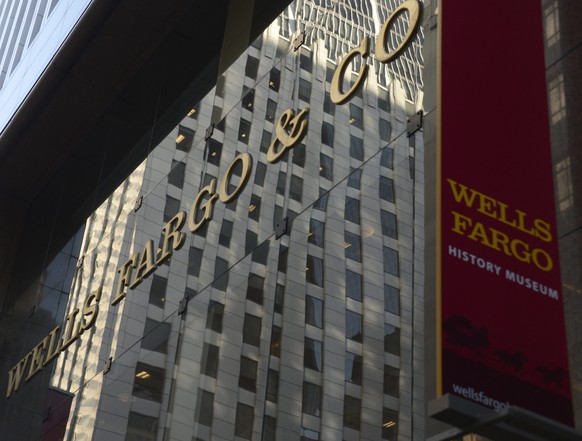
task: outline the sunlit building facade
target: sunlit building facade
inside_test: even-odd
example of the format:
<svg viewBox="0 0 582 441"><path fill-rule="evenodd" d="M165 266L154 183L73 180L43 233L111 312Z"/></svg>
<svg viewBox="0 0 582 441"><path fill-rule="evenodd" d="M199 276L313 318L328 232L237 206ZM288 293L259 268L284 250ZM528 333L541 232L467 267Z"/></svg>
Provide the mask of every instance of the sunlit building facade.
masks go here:
<svg viewBox="0 0 582 441"><path fill-rule="evenodd" d="M296 1L221 76L212 92L193 108L87 222L67 305L59 330L65 338L58 352L47 338L47 351L54 354L50 387L64 397L52 407L48 420L66 406L65 440L346 439L420 439L423 435L423 145L421 132L407 133L407 119L422 108L422 28L417 29L410 47L392 63L379 62L373 53L374 42L398 2L326 2ZM372 55L349 62L340 91L357 84L348 100L334 104L330 93L340 59L371 36ZM400 14L389 30L392 45L404 37L408 28L408 12ZM25 382L13 396L27 392Z"/></svg>

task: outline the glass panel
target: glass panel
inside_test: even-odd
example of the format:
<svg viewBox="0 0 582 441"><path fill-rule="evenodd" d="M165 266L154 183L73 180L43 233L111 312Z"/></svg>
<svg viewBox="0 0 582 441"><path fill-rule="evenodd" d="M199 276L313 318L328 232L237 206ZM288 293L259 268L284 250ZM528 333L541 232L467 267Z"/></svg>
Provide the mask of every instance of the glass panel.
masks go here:
<svg viewBox="0 0 582 441"><path fill-rule="evenodd" d="M391 314L414 310L419 294L413 291L413 263L422 255L422 233L415 230L420 221L412 204L422 200L422 166L416 172L413 182L409 172L408 143L400 122L406 120L407 110L400 104L415 97L419 78L397 67L380 65L372 56L365 60L370 67L365 86L358 89L349 103L335 104L330 101L330 82L339 59L376 26L368 3L295 2L266 35L225 72L216 89L192 109L134 174L87 223L83 253L86 259L80 270L75 267L76 260L64 255L62 275L42 286L43 306L66 317L83 307L88 295L103 287L96 321L54 361L53 375L43 372L21 388L31 388L43 376L63 411L65 430L92 439L114 433L121 439L168 439L209 440L220 432L221 438L268 439L281 430L275 417L281 410L291 414L292 433L304 439L319 439L319 418L338 416L337 403L343 401L345 429L383 434L384 439L396 439L398 413L388 414L381 399L368 400L370 392L361 387L364 373L377 380L384 376L384 391L411 406L413 394L408 381L398 390L399 371L367 356L384 337L387 352L398 355L403 346L413 352L411 314L395 317L382 313L382 307ZM297 114L309 101L309 129L302 139L273 163L266 158L283 111L290 109ZM306 29L305 49L317 45L323 56L310 50L292 51L290 38L297 29ZM334 389L343 376L347 395L323 400L323 392ZM236 155L249 153L253 163L243 183L241 162ZM346 84L355 81L361 59L348 69ZM31 348L55 327L29 336ZM415 160L422 165L423 146L420 137L416 141ZM392 7L378 1L377 12L381 21ZM290 221L277 238L273 230L286 215ZM74 288L61 293L58 284L66 276ZM362 400L372 411L369 420L360 418ZM217 124L208 142L203 135L211 120ZM18 334L24 327L4 325L5 334ZM388 73L401 81L391 81L390 95L385 88ZM110 356L114 362L105 377L101 372ZM400 328L384 322L383 316L401 321ZM341 439L343 429L338 422L333 439ZM397 224L407 241L398 244ZM419 189L395 194L394 187ZM91 301L83 318L91 320ZM134 212L139 195L143 195L140 208ZM181 300L189 296L186 310Z"/></svg>

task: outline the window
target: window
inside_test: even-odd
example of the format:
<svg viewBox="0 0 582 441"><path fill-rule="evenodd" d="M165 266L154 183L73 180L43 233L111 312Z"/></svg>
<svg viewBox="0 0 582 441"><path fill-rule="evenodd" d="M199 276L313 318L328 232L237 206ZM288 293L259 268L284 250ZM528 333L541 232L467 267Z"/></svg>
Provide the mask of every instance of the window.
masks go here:
<svg viewBox="0 0 582 441"><path fill-rule="evenodd" d="M360 236L346 231L345 234L345 257L356 261L361 263L361 245Z"/></svg>
<svg viewBox="0 0 582 441"><path fill-rule="evenodd" d="M394 193L393 180L384 176L380 176L379 193L380 198L389 202L394 202L395 198Z"/></svg>
<svg viewBox="0 0 582 441"><path fill-rule="evenodd" d="M362 302L362 276L355 272L346 269L346 296L353 299Z"/></svg>
<svg viewBox="0 0 582 441"><path fill-rule="evenodd" d="M349 122L355 127L362 129L363 127L363 112L362 108L358 106L351 102L349 106L350 110L350 118Z"/></svg>
<svg viewBox="0 0 582 441"><path fill-rule="evenodd" d="M399 397L399 369L385 364L384 369L384 376L383 389L384 393L395 397Z"/></svg>
<svg viewBox="0 0 582 441"><path fill-rule="evenodd" d="M178 130L178 134L176 138L176 149L181 151L185 151L185 152L189 151L193 143L195 131L180 125Z"/></svg>
<svg viewBox="0 0 582 441"><path fill-rule="evenodd" d="M306 281L319 287L323 287L324 283L323 264L323 260L319 258L309 255L307 255L306 274Z"/></svg>
<svg viewBox="0 0 582 441"><path fill-rule="evenodd" d="M222 333L223 322L224 306L223 304L212 300L209 301L206 322L206 328L214 331L218 333Z"/></svg>
<svg viewBox="0 0 582 441"><path fill-rule="evenodd" d="M242 108L248 110L252 112L253 111L255 95L255 90L253 89L249 89L246 87L243 88L242 101L241 99Z"/></svg>
<svg viewBox="0 0 582 441"><path fill-rule="evenodd" d="M350 136L350 157L363 162L364 156L363 140L355 136L351 135Z"/></svg>
<svg viewBox="0 0 582 441"><path fill-rule="evenodd" d="M270 247L270 241L265 241L253 249L252 254L252 261L263 264L267 264L268 255Z"/></svg>
<svg viewBox="0 0 582 441"><path fill-rule="evenodd" d="M195 414L195 421L203 425L208 426L212 426L213 412L214 394L199 388L198 390L196 407Z"/></svg>
<svg viewBox="0 0 582 441"><path fill-rule="evenodd" d="M392 148L385 147L382 151L381 153L380 162L380 166L385 167L391 169L393 169L393 152L394 152Z"/></svg>
<svg viewBox="0 0 582 441"><path fill-rule="evenodd" d="M178 161L172 160L172 164L171 169L168 175L168 184L173 185L181 189L183 186L185 175L186 164Z"/></svg>
<svg viewBox="0 0 582 441"><path fill-rule="evenodd" d="M228 262L221 258L217 257L215 261L214 280L212 285L216 290L226 291L228 285L229 275L228 266Z"/></svg>
<svg viewBox="0 0 582 441"><path fill-rule="evenodd" d="M345 219L359 225L360 223L360 204L359 200L348 196L346 196L345 203Z"/></svg>
<svg viewBox="0 0 582 441"><path fill-rule="evenodd" d="M270 72L269 88L275 91L276 93L279 89L280 79L281 74L279 69L275 68L272 68Z"/></svg>
<svg viewBox="0 0 582 441"><path fill-rule="evenodd" d="M398 253L397 251L387 247L384 247L383 252L383 260L384 272L397 276L399 275L398 257Z"/></svg>
<svg viewBox="0 0 582 441"><path fill-rule="evenodd" d="M320 436L319 432L309 429L303 428L302 426L301 430L300 435L301 433L300 441L319 441L320 439L319 435Z"/></svg>
<svg viewBox="0 0 582 441"><path fill-rule="evenodd" d="M321 414L321 386L307 382L303 382L302 407L302 412L307 414L312 415L319 417Z"/></svg>
<svg viewBox="0 0 582 441"><path fill-rule="evenodd" d="M278 177L278 179L276 189L277 194L285 195L286 177L286 173L282 171L280 171Z"/></svg>
<svg viewBox="0 0 582 441"><path fill-rule="evenodd" d="M319 199L317 199L314 203L313 208L318 210L325 211L327 206L327 203L329 195L329 191L327 191L320 187L319 192Z"/></svg>
<svg viewBox="0 0 582 441"><path fill-rule="evenodd" d="M244 143L244 144L248 144L248 140L250 135L251 124L250 122L246 120L241 118L239 126L238 139L240 141Z"/></svg>
<svg viewBox="0 0 582 441"><path fill-rule="evenodd" d="M276 287L274 305L274 312L277 313L281 314L283 309L284 299L284 293L285 289L284 285L280 284L277 284Z"/></svg>
<svg viewBox="0 0 582 441"><path fill-rule="evenodd" d="M265 118L267 121L274 122L276 114L277 103L273 100L268 98Z"/></svg>
<svg viewBox="0 0 582 441"><path fill-rule="evenodd" d="M261 323L261 318L251 315L247 313L245 316L243 328L243 343L259 347L260 343Z"/></svg>
<svg viewBox="0 0 582 441"><path fill-rule="evenodd" d="M384 310L391 313L398 315L400 314L399 307L399 289L389 285L384 284L384 297L385 305Z"/></svg>
<svg viewBox="0 0 582 441"><path fill-rule="evenodd" d="M220 161L222 149L222 144L216 140L212 138L208 140L207 151L207 159L206 157L207 162L216 166L220 166Z"/></svg>
<svg viewBox="0 0 582 441"><path fill-rule="evenodd" d="M378 108L385 111L390 112L390 107L389 98L387 98L385 99L380 96L378 96Z"/></svg>
<svg viewBox="0 0 582 441"><path fill-rule="evenodd" d="M323 301L314 297L307 295L306 298L306 324L314 326L318 328L323 328Z"/></svg>
<svg viewBox="0 0 582 441"><path fill-rule="evenodd" d="M302 198L303 180L303 179L295 175L291 175L290 187L289 196L290 198L299 202L301 202Z"/></svg>
<svg viewBox="0 0 582 441"><path fill-rule="evenodd" d="M320 167L319 172L320 170L320 176L324 178L329 180L333 180L333 159L329 156L326 155L322 153L320 153Z"/></svg>
<svg viewBox="0 0 582 441"><path fill-rule="evenodd" d="M198 277L202 260L203 250L192 246L189 250L189 255L187 271L188 274Z"/></svg>
<svg viewBox="0 0 582 441"><path fill-rule="evenodd" d="M239 402L237 405L235 425L235 436L237 436L246 439L251 440L253 427L254 415L254 408L251 406L243 404Z"/></svg>
<svg viewBox="0 0 582 441"><path fill-rule="evenodd" d="M360 430L361 416L361 399L345 395L344 400L343 425L356 430Z"/></svg>
<svg viewBox="0 0 582 441"><path fill-rule="evenodd" d="M222 108L219 106L215 106L217 105L213 106L213 109L211 117L211 122L215 124L219 121L222 113Z"/></svg>
<svg viewBox="0 0 582 441"><path fill-rule="evenodd" d="M300 58L300 68L309 72L311 72L312 68L311 53L303 48L301 51Z"/></svg>
<svg viewBox="0 0 582 441"><path fill-rule="evenodd" d="M223 220L219 237L219 244L225 246L225 247L229 247L232 234L233 224L233 222L227 220Z"/></svg>
<svg viewBox="0 0 582 441"><path fill-rule="evenodd" d="M326 92L324 96L324 112L333 115L335 111L335 105L331 100L330 96L328 92Z"/></svg>
<svg viewBox="0 0 582 441"><path fill-rule="evenodd" d="M362 375L363 363L362 356L348 352L346 352L345 361L345 381L358 385L362 385Z"/></svg>
<svg viewBox="0 0 582 441"><path fill-rule="evenodd" d="M187 117L194 119L197 119L199 113L200 107L200 103L197 104L191 108L192 109L188 112Z"/></svg>
<svg viewBox="0 0 582 441"><path fill-rule="evenodd" d="M323 247L324 241L325 224L322 222L315 219L310 219L310 225L308 237L308 242L315 245L319 247Z"/></svg>
<svg viewBox="0 0 582 441"><path fill-rule="evenodd" d="M322 363L323 351L322 342L306 337L304 347L304 367L311 369L318 372L321 372L323 367Z"/></svg>
<svg viewBox="0 0 582 441"><path fill-rule="evenodd" d="M246 390L250 391L254 393L256 390L257 362L249 358L242 356L241 359L239 379L239 387Z"/></svg>
<svg viewBox="0 0 582 441"><path fill-rule="evenodd" d="M164 211L163 222L167 222L173 217L180 211L180 201L170 196L166 195L166 199Z"/></svg>
<svg viewBox="0 0 582 441"><path fill-rule="evenodd" d="M299 89L298 93L299 99L306 102L307 103L309 103L310 99L311 89L311 83L308 81L300 77L299 82Z"/></svg>
<svg viewBox="0 0 582 441"><path fill-rule="evenodd" d="M202 354L200 369L201 373L212 378L216 378L217 375L219 350L218 346L213 345L206 343L204 343Z"/></svg>
<svg viewBox="0 0 582 441"><path fill-rule="evenodd" d="M362 174L362 170L361 168L355 169L352 168L348 177L347 186L351 188L360 189L360 183Z"/></svg>
<svg viewBox="0 0 582 441"><path fill-rule="evenodd" d="M165 375L164 370L144 363L138 362L136 366L133 390L133 395L137 397L153 401L160 402L162 397Z"/></svg>
<svg viewBox="0 0 582 441"><path fill-rule="evenodd" d="M384 210L381 210L381 216L382 234L389 237L397 238L397 228L396 217L394 214Z"/></svg>
<svg viewBox="0 0 582 441"><path fill-rule="evenodd" d="M379 119L379 131L380 139L385 142L389 142L391 138L391 126L389 122L383 119Z"/></svg>
<svg viewBox="0 0 582 441"><path fill-rule="evenodd" d="M288 251L288 247L281 245L280 247L278 265L278 271L282 273L286 273L287 267Z"/></svg>
<svg viewBox="0 0 582 441"><path fill-rule="evenodd" d="M225 81L225 77L226 76L222 75L217 78L216 87L216 96L220 97L224 97Z"/></svg>
<svg viewBox="0 0 582 441"><path fill-rule="evenodd" d="M273 369L269 369L268 372L267 381L266 400L277 403L278 395L278 389L279 373Z"/></svg>
<svg viewBox="0 0 582 441"><path fill-rule="evenodd" d="M293 147L293 151L292 158L293 164L294 164L300 167L304 167L305 161L305 155L306 149L304 144L299 144Z"/></svg>
<svg viewBox="0 0 582 441"><path fill-rule="evenodd" d="M333 127L330 123L324 122L323 121L321 135L321 140L323 144L333 147L334 137L334 131Z"/></svg>
<svg viewBox="0 0 582 441"><path fill-rule="evenodd" d="M248 281L248 285L246 298L251 301L261 305L263 304L263 296L264 278L256 274L250 273Z"/></svg>
<svg viewBox="0 0 582 441"><path fill-rule="evenodd" d="M158 419L130 411L129 413L125 441L153 441L156 439L158 430Z"/></svg>
<svg viewBox="0 0 582 441"><path fill-rule="evenodd" d="M400 355L400 328L387 324L385 324L384 341L384 348L386 352L396 355Z"/></svg>
<svg viewBox="0 0 582 441"><path fill-rule="evenodd" d="M272 328L271 338L270 355L277 357L280 357L281 339L281 328L278 326L274 325Z"/></svg>
<svg viewBox="0 0 582 441"><path fill-rule="evenodd" d="M276 418L266 415L265 415L263 419L263 428L261 437L261 441L275 441L276 433Z"/></svg>
<svg viewBox="0 0 582 441"><path fill-rule="evenodd" d="M363 331L362 316L359 314L350 310L346 310L346 338L361 343L363 340Z"/></svg>
<svg viewBox="0 0 582 441"><path fill-rule="evenodd" d="M250 77L248 78L256 79L259 66L259 61L256 57L248 56L247 61L245 68L245 76Z"/></svg>
<svg viewBox="0 0 582 441"><path fill-rule="evenodd" d="M167 288L167 279L161 276L153 275L151 288L150 289L149 303L155 306L162 308L164 307L166 290Z"/></svg>
<svg viewBox="0 0 582 441"><path fill-rule="evenodd" d="M254 194L252 196L251 194L251 199L250 204L248 208L249 216L249 218L254 220L259 221L260 217L261 198Z"/></svg>
<svg viewBox="0 0 582 441"><path fill-rule="evenodd" d="M265 130L263 130L261 140L260 147L260 151L264 153L267 153L271 143L271 133Z"/></svg>
<svg viewBox="0 0 582 441"><path fill-rule="evenodd" d="M382 429L382 438L391 441L398 441L398 412L394 410L386 408L383 408Z"/></svg>
<svg viewBox="0 0 582 441"><path fill-rule="evenodd" d="M148 350L165 354L167 351L167 345L169 336L171 329L171 324L167 322L158 322L147 317L144 329L144 335L141 344L141 348Z"/></svg>
<svg viewBox="0 0 582 441"><path fill-rule="evenodd" d="M254 231L247 230L246 234L245 243L245 254L248 254L253 251L256 247L258 243L258 237L257 233L253 232Z"/></svg>
<svg viewBox="0 0 582 441"><path fill-rule="evenodd" d="M267 168L265 163L261 162L258 162L254 181L254 184L261 186L265 185L264 184L265 177Z"/></svg>

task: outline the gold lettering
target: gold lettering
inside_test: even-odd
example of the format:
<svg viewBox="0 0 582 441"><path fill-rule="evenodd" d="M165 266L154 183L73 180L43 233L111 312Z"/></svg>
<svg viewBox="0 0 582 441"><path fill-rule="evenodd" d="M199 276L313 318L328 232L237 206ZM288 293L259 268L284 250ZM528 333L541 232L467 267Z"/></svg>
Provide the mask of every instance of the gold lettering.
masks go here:
<svg viewBox="0 0 582 441"><path fill-rule="evenodd" d="M376 58L381 62L386 63L391 61L401 54L412 40L413 36L416 32L420 24L420 16L421 6L418 0L406 0L396 9L393 12L383 25L376 41L375 52ZM393 50L389 52L386 47L388 40L390 25L396 20L399 15L404 13L407 10L409 14L409 22L407 32L401 43Z"/></svg>
<svg viewBox="0 0 582 441"><path fill-rule="evenodd" d="M47 366L51 361L57 358L61 350L62 344L62 339L58 339L58 343L56 345L55 342L57 339L58 334L61 329L61 325L57 325L50 333L48 337L51 338L50 339L45 359L43 366Z"/></svg>
<svg viewBox="0 0 582 441"><path fill-rule="evenodd" d="M160 265L171 257L172 253L182 247L185 242L186 234L180 231L184 224L186 219L186 212L180 211L171 219L165 224L162 230L164 237L160 256L157 261L157 265Z"/></svg>
<svg viewBox="0 0 582 441"><path fill-rule="evenodd" d="M31 353L28 353L25 357L18 362L8 373L8 385L7 389L6 398L10 398L12 394L18 390L21 384L25 366L27 362L30 357Z"/></svg>
<svg viewBox="0 0 582 441"><path fill-rule="evenodd" d="M454 218L454 226L452 227L452 231L461 235L464 235L465 231L472 225L472 220L468 217L454 211L452 211Z"/></svg>
<svg viewBox="0 0 582 441"><path fill-rule="evenodd" d="M524 212L520 210L517 209L515 210L518 215L518 220L516 228L528 234L536 236L535 235L535 230L533 227L529 229L526 228L525 223L526 225L526 220L527 214Z"/></svg>
<svg viewBox="0 0 582 441"><path fill-rule="evenodd" d="M61 351L62 351L72 344L79 337L80 323L76 323L75 319L80 310L77 307L73 312L67 316L66 320L65 333L61 347Z"/></svg>
<svg viewBox="0 0 582 441"><path fill-rule="evenodd" d="M515 220L509 221L507 217L507 211L508 205L503 203L499 201L497 201L497 205L499 206L499 212L498 219L499 221L513 227L517 226Z"/></svg>
<svg viewBox="0 0 582 441"><path fill-rule="evenodd" d="M212 179L212 181L206 186L200 190L191 207L188 218L188 227L191 232L194 233L200 229L203 225L206 222L212 218L214 204L219 195L215 195L216 187L216 179ZM201 219L197 220L196 221L198 209L202 209L204 214ZM206 194L210 197L202 204L201 202Z"/></svg>
<svg viewBox="0 0 582 441"><path fill-rule="evenodd" d="M467 207L471 208L475 200L477 192L473 190L462 184L458 184L456 181L447 178L452 190L453 196L456 202L459 203L463 202Z"/></svg>
<svg viewBox="0 0 582 441"><path fill-rule="evenodd" d="M154 244L153 240L148 240L145 245L142 253L140 262L135 273L134 278L129 286L130 289L134 289L149 275L156 269L156 265L154 259L155 255L154 248Z"/></svg>
<svg viewBox="0 0 582 441"><path fill-rule="evenodd" d="M117 287L114 298L111 303L113 306L120 302L126 296L125 287L129 285L129 282L131 277L132 269L136 267L139 257L139 253L135 253L132 257L121 266L117 271L120 274Z"/></svg>
<svg viewBox="0 0 582 441"><path fill-rule="evenodd" d="M369 37L364 37L360 46L353 49L341 59L333 75L330 90L330 99L336 104L342 104L350 99L365 80L369 66L363 62L359 71L357 80L354 83L345 94L342 90L342 86L347 68L349 64L356 55L360 54L365 59L369 54Z"/></svg>
<svg viewBox="0 0 582 441"><path fill-rule="evenodd" d="M542 240L548 242L552 241L551 227L549 223L544 221L540 219L535 219L534 222L534 226L536 230L536 236Z"/></svg>
<svg viewBox="0 0 582 441"><path fill-rule="evenodd" d="M42 368L43 364L43 352L47 345L49 337L47 335L30 353L30 362L29 373L25 380L27 382L31 380Z"/></svg>
<svg viewBox="0 0 582 441"><path fill-rule="evenodd" d="M241 153L234 158L234 159L227 170L221 182L219 193L220 201L226 204L239 195L248 181L252 168L252 157L247 153ZM234 168L240 160L242 167L242 171L238 186L229 195L228 188Z"/></svg>
<svg viewBox="0 0 582 441"><path fill-rule="evenodd" d="M468 237L472 240L479 242L486 246L491 247L491 245L488 240L487 234L485 230L485 228L483 224L479 222L476 222L474 226L473 230L469 236Z"/></svg>
<svg viewBox="0 0 582 441"><path fill-rule="evenodd" d="M544 271L548 271L552 270L553 266L553 261L548 253L541 249L534 249L531 255L533 262L538 268ZM545 264L542 263L539 257L541 254L545 260Z"/></svg>
<svg viewBox="0 0 582 441"><path fill-rule="evenodd" d="M280 117L275 127L276 135L271 144L267 152L267 161L270 163L276 163L286 151L299 143L306 133L308 125L308 121L306 117L310 109L307 108L302 110L295 116L292 109L287 109ZM277 152L277 147L280 142L284 146Z"/></svg>
<svg viewBox="0 0 582 441"><path fill-rule="evenodd" d="M98 304L100 300L102 292L101 286L98 290L90 294L86 299L84 303L83 310L83 319L81 323L81 327L79 333L82 334L86 330L90 328L94 325L97 318L98 310Z"/></svg>

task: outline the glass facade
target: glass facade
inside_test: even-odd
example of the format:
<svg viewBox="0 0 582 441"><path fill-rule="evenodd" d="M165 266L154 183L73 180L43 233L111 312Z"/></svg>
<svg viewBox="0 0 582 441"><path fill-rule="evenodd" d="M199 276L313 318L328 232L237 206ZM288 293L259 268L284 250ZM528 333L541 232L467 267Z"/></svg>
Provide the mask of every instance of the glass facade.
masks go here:
<svg viewBox="0 0 582 441"><path fill-rule="evenodd" d="M54 314L50 332L30 333L22 348L22 358L5 367L13 402L31 396L36 387L49 388L51 401L43 418L41 435L23 439L112 440L216 440L420 439L424 436L423 341L423 134L406 135L407 117L421 108L422 28L418 30L411 45L392 63L381 63L373 54L351 60L339 84L333 81L342 59L368 36L374 40L399 1L354 0L350 1L296 0L219 79L213 92L194 106L148 157L89 219L66 256L70 264L47 311ZM397 46L407 32L408 20L405 12L389 27L388 47ZM353 84L360 84L345 103L332 102L332 89L348 90Z"/></svg>

